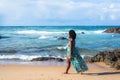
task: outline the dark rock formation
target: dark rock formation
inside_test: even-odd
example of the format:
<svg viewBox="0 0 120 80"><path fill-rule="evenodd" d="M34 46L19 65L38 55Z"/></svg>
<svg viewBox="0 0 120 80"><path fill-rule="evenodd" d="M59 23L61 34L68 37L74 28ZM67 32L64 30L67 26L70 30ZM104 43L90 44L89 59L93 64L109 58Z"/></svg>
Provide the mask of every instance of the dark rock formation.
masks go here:
<svg viewBox="0 0 120 80"><path fill-rule="evenodd" d="M85 34L85 32L81 32L81 34Z"/></svg>
<svg viewBox="0 0 120 80"><path fill-rule="evenodd" d="M94 59L88 56L85 56L84 58L86 62L91 63L95 62L94 61Z"/></svg>
<svg viewBox="0 0 120 80"><path fill-rule="evenodd" d="M106 33L120 33L120 28L109 28L104 31Z"/></svg>
<svg viewBox="0 0 120 80"><path fill-rule="evenodd" d="M86 62L90 63L97 62L103 62L108 65L110 65L110 67L112 67L116 69L120 69L120 49L114 49L116 50L110 51L98 52L100 53L92 57L88 57L88 56L84 58Z"/></svg>
<svg viewBox="0 0 120 80"><path fill-rule="evenodd" d="M59 62L63 62L65 60L61 58L48 57L37 57L39 58L35 58L30 61L45 61L54 60Z"/></svg>
<svg viewBox="0 0 120 80"><path fill-rule="evenodd" d="M1 36L0 34L0 39L6 38L10 38L6 36Z"/></svg>
<svg viewBox="0 0 120 80"><path fill-rule="evenodd" d="M60 40L69 40L67 38L63 37L60 37L56 39Z"/></svg>

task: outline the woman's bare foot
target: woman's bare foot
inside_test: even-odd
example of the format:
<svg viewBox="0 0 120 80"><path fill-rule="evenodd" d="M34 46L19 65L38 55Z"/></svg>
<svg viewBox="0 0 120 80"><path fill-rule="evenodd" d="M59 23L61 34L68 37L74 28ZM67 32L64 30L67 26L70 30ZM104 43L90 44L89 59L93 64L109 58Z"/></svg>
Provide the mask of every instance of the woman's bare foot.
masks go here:
<svg viewBox="0 0 120 80"><path fill-rule="evenodd" d="M80 72L81 75L83 75L83 72Z"/></svg>
<svg viewBox="0 0 120 80"><path fill-rule="evenodd" d="M64 72L64 74L68 74L68 72Z"/></svg>

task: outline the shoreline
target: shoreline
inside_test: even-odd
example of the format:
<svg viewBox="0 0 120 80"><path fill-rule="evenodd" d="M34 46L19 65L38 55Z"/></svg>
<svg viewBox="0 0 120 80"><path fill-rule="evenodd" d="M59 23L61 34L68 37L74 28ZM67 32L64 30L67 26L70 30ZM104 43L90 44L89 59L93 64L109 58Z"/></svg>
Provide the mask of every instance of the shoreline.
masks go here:
<svg viewBox="0 0 120 80"><path fill-rule="evenodd" d="M120 80L120 70L116 70L112 68L111 68L103 63L102 62L96 63L88 64L89 70L84 73L83 75L79 74L77 74L75 70L74 70L72 66L70 69L69 74L63 74L63 73L65 70L66 66L45 66L29 65L20 64L16 65L18 64L12 65L14 64L9 65L11 64L5 65L0 65L0 80L17 80L15 79L20 80L89 80L87 79L92 80L113 80L113 77L116 80Z"/></svg>
<svg viewBox="0 0 120 80"><path fill-rule="evenodd" d="M15 60L9 60L11 61L7 60L0 60L0 65L27 65L32 66L30 65L35 66L62 66L66 65L66 61L60 62L54 60L42 61L29 61Z"/></svg>

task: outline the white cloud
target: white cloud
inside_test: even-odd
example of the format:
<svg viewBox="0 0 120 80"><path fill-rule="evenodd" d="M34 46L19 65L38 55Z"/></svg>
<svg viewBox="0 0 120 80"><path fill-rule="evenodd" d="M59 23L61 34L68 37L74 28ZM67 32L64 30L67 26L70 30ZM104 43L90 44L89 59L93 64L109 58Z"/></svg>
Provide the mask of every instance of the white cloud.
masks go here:
<svg viewBox="0 0 120 80"><path fill-rule="evenodd" d="M2 21L0 23L2 22L3 25L43 25L48 24L52 25L57 24L57 25L66 24L71 24L75 25L78 24L82 24L83 21L83 24L91 23L92 19L94 21L93 25L100 22L98 21L106 21L106 24L108 20L111 21L109 20L119 21L120 19L120 2L111 0L113 1L105 0L107 1L101 0L103 1L97 0L99 1L87 0L0 0L0 18L2 15ZM97 20L98 22L96 22ZM71 23L72 22L74 23Z"/></svg>
<svg viewBox="0 0 120 80"><path fill-rule="evenodd" d="M111 20L115 20L116 18L116 16L114 15L110 15Z"/></svg>

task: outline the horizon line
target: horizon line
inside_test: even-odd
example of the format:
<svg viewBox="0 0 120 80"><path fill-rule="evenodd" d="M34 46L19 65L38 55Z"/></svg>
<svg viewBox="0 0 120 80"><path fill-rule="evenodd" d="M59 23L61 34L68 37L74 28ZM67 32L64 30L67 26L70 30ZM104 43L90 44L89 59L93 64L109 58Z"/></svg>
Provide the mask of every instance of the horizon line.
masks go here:
<svg viewBox="0 0 120 80"><path fill-rule="evenodd" d="M5 25L7 26L3 25L0 25L0 27L14 27L27 26L94 26L92 27L97 26L101 27L100 26L102 27L103 26L120 26L120 25L12 25L14 26L10 25L11 26Z"/></svg>

